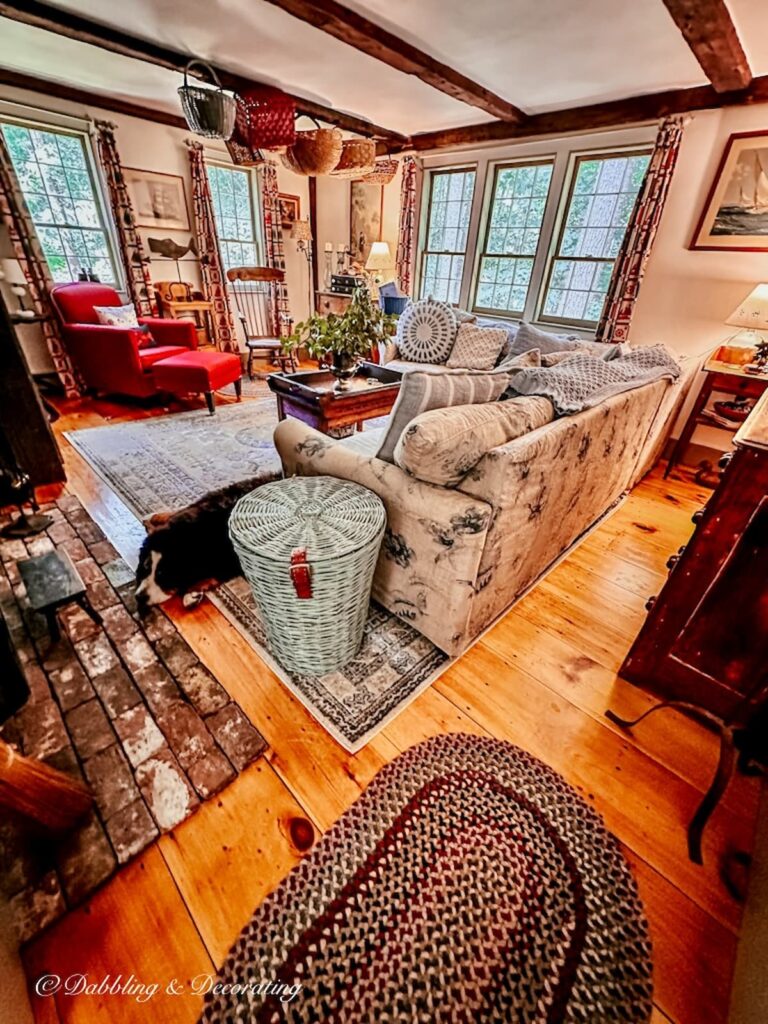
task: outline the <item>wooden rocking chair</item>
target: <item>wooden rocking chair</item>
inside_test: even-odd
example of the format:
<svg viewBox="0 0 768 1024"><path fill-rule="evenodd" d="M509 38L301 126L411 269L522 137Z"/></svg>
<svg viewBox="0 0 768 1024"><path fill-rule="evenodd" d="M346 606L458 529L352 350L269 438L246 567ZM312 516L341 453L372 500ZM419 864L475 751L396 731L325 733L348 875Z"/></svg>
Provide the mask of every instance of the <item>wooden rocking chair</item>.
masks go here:
<svg viewBox="0 0 768 1024"><path fill-rule="evenodd" d="M294 353L283 353L280 338L274 335L272 310L276 283L284 280L284 271L268 267L239 267L227 270L227 278L234 298L238 316L242 325L248 354L247 370L250 381L254 379L253 365L255 356L259 354L265 355L272 365L279 366L283 372L295 372L298 368L298 362ZM290 333L292 322L289 317L283 317L280 332Z"/></svg>

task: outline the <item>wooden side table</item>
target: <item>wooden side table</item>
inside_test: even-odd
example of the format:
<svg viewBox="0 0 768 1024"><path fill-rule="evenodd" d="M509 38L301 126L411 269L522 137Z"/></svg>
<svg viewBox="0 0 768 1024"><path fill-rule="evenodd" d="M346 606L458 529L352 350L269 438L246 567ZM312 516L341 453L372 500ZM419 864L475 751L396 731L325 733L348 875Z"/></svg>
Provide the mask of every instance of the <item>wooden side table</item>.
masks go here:
<svg viewBox="0 0 768 1024"><path fill-rule="evenodd" d="M746 373L740 364L724 362L718 358L723 350L718 348L703 366L702 371L705 375L704 383L668 461L664 476L668 476L672 469L682 458L697 425L702 424L713 425L711 421L702 415L713 392L719 392L742 398L759 398L768 387L768 374L754 374ZM739 428L740 424L734 421L733 428L734 432Z"/></svg>

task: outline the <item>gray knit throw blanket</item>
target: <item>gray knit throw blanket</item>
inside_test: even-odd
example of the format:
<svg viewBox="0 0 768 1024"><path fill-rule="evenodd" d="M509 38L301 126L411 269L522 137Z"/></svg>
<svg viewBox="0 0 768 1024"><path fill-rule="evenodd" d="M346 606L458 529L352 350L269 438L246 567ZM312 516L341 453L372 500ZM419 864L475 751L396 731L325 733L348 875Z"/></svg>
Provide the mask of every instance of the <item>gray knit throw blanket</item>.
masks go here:
<svg viewBox="0 0 768 1024"><path fill-rule="evenodd" d="M542 396L551 400L558 415L571 415L593 407L615 395L664 378L674 380L680 376L680 369L676 360L662 344L634 349L627 354L607 361L593 356L576 353L571 357L551 367L533 367L518 371L504 397L509 398L517 395Z"/></svg>

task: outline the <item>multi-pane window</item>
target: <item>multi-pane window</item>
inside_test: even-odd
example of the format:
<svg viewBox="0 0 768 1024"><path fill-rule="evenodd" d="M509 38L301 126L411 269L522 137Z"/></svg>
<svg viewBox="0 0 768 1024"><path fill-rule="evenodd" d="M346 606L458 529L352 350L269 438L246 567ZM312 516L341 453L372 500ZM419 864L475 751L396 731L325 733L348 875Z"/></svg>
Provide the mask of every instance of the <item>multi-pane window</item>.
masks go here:
<svg viewBox="0 0 768 1024"><path fill-rule="evenodd" d="M458 303L461 284L475 182L475 171L470 169L454 169L447 171L436 171L431 174L426 243L422 255L421 295L452 303Z"/></svg>
<svg viewBox="0 0 768 1024"><path fill-rule="evenodd" d="M586 326L596 325L601 315L615 260L619 252L650 157L646 151L608 155L580 156L576 161L568 203L551 262L541 310L540 319Z"/></svg>
<svg viewBox="0 0 768 1024"><path fill-rule="evenodd" d="M210 184L220 248L225 269L258 265L257 247L253 197L250 171L244 169L209 165L207 170Z"/></svg>
<svg viewBox="0 0 768 1024"><path fill-rule="evenodd" d="M483 249L480 259L474 309L505 314L521 315L524 310L540 235L553 169L552 161L545 162L496 166L492 196Z"/></svg>
<svg viewBox="0 0 768 1024"><path fill-rule="evenodd" d="M102 199L95 182L85 136L76 133L4 121L1 127L17 176L53 279L57 282L76 281L82 271L92 271L101 281L113 284L119 281L110 241Z"/></svg>

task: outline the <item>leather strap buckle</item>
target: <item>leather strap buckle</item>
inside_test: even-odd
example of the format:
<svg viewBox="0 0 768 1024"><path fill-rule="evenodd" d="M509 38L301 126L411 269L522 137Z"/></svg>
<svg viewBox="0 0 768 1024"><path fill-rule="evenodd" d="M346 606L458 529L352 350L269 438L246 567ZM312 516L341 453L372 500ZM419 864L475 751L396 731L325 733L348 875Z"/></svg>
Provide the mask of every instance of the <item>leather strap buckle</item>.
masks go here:
<svg viewBox="0 0 768 1024"><path fill-rule="evenodd" d="M311 566L308 564L306 547L292 549L291 556L290 574L295 590L297 598L302 599L308 599L312 598Z"/></svg>

